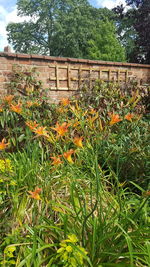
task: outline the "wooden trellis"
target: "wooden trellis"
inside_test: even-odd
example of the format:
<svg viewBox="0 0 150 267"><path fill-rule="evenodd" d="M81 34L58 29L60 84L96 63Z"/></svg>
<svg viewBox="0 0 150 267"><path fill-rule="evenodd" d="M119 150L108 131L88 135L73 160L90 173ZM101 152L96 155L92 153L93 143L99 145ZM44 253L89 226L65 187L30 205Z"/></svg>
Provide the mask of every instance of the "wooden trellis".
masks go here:
<svg viewBox="0 0 150 267"><path fill-rule="evenodd" d="M106 81L127 82L128 80L128 70L117 69L115 70L107 69L103 69L100 67L85 67L79 66L65 65L67 66L61 65L55 65L51 64L53 65L49 65L49 84L51 89L54 90L76 90L81 87L81 85L85 83L83 82L88 82L90 88L95 81L100 79Z"/></svg>

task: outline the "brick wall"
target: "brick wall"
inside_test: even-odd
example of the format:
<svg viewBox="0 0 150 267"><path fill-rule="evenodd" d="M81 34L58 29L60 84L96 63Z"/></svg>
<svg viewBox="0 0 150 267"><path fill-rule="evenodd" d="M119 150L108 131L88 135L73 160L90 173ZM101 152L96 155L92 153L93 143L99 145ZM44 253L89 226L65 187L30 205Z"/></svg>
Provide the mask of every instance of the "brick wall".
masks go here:
<svg viewBox="0 0 150 267"><path fill-rule="evenodd" d="M54 101L58 102L62 97L66 97L74 94L77 89L82 86L83 82L88 82L89 86L93 86L92 85L96 79L101 79L105 81L110 81L112 80L122 82L126 82L130 80L136 79L140 85L141 84L150 83L150 65L134 64L129 63L111 62L95 60L53 57L40 55L14 54L16 53L6 52L0 52L0 95L7 94L7 87L9 83L12 71L13 64L18 64L27 68L36 67L40 74L38 79L42 80L44 88L48 89L48 96Z"/></svg>

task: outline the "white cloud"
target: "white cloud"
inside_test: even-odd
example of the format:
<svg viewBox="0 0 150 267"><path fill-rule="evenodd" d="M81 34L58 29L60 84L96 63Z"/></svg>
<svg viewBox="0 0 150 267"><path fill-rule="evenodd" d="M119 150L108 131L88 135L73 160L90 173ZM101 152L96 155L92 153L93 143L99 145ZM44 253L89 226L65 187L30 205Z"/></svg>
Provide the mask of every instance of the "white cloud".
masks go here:
<svg viewBox="0 0 150 267"><path fill-rule="evenodd" d="M4 51L2 50L5 48L3 47L8 45L7 36L6 26L11 22L15 22L15 23L24 21L24 20L28 18L26 17L21 17L17 16L17 7L15 6L13 7L11 12L8 12L4 7L0 6L0 51Z"/></svg>
<svg viewBox="0 0 150 267"><path fill-rule="evenodd" d="M122 4L126 5L125 0L96 0L98 6L102 7L106 7L110 9L111 9L118 5Z"/></svg>

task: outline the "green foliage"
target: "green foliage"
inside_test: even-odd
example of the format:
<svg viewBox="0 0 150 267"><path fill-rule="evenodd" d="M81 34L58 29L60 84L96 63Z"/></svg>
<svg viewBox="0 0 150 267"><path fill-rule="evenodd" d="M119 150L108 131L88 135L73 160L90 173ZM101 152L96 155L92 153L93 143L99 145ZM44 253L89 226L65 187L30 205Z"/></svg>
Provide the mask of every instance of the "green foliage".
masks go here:
<svg viewBox="0 0 150 267"><path fill-rule="evenodd" d="M149 28L150 20L149 16L150 8L150 1L148 0L126 0L126 2L128 7L127 11L123 5L117 6L114 10L115 14L117 14L118 33L119 33L120 38L119 38L126 49L127 56L129 61L131 62L146 63L150 63L150 39Z"/></svg>
<svg viewBox="0 0 150 267"><path fill-rule="evenodd" d="M149 120L140 114L143 109L136 108L140 101L139 92L133 88L128 91L122 89L115 83L110 84L100 81L90 90L84 88L78 99L64 99L57 105L47 104L45 99L40 102L38 96L30 95L30 106L28 96L14 97L6 96L1 101L1 106L0 118L1 122L0 153L0 210L1 217L0 228L0 261L3 266L26 266L77 267L83 266L88 267L139 266L144 267L150 264L150 251L149 225L150 221L149 190L149 173L150 167L149 150ZM14 135L17 130L25 137L21 140L18 134ZM22 106L16 105L17 100ZM40 104L34 106L35 102ZM11 141L15 139L16 143Z"/></svg>
<svg viewBox="0 0 150 267"><path fill-rule="evenodd" d="M102 22L97 23L96 27L94 28L93 29L93 33L92 37L88 42L88 44L87 51L90 59L96 59L114 61L125 61L125 54L123 46L122 48L121 46L118 40L117 40L115 27L114 27L113 23L107 20Z"/></svg>
<svg viewBox="0 0 150 267"><path fill-rule="evenodd" d="M18 11L19 16L28 16L31 20L20 23L10 23L7 27L9 41L13 46L16 52L48 54L54 56L77 57L88 58L123 61L125 60L124 51L116 37L114 25L110 22L113 18L113 13L107 9L97 9L91 6L86 0L82 1L71 0L65 1L54 1L44 0L32 1L21 0L17 1ZM107 57L108 50L110 52Z"/></svg>
<svg viewBox="0 0 150 267"><path fill-rule="evenodd" d="M10 83L8 87L8 92L10 92L12 94L19 92L20 93L23 95L32 95L34 96L37 92L38 96L39 96L42 89L42 83L38 78L39 73L37 71L35 67L31 68L31 69L20 66L22 65L13 65L12 72L10 79Z"/></svg>

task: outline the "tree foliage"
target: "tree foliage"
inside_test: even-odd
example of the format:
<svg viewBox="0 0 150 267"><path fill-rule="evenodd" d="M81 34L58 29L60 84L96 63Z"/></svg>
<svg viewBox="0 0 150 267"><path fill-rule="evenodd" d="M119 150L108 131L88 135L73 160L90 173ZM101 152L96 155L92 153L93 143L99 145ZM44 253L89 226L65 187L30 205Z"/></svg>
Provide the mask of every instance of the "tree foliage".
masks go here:
<svg viewBox="0 0 150 267"><path fill-rule="evenodd" d="M98 23L97 27L93 29L93 34L92 38L88 41L88 45L87 49L89 57L93 59L98 59L114 61L125 61L125 55L124 48L120 46L120 44L116 37L116 31L113 23L107 20L99 23ZM97 29L98 27L99 31L97 33Z"/></svg>
<svg viewBox="0 0 150 267"><path fill-rule="evenodd" d="M127 6L131 8L126 10L123 6L124 5L118 6L113 10L115 12L116 16L119 35L120 39L122 43L126 48L127 54L127 58L128 58L130 62L149 63L150 63L150 33L149 29L150 25L150 1L148 0L126 0Z"/></svg>
<svg viewBox="0 0 150 267"><path fill-rule="evenodd" d="M98 9L91 6L87 0L18 0L17 4L19 16L26 16L27 19L21 23L10 23L7 27L9 41L12 45L16 52L29 53L35 53L46 54L56 56L77 57L110 60L121 61L125 60L125 56L124 51L121 45L117 40L115 27L113 23L113 12L105 8L103 9Z"/></svg>

